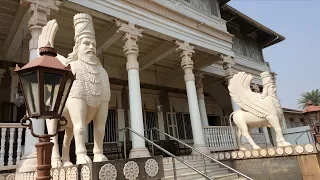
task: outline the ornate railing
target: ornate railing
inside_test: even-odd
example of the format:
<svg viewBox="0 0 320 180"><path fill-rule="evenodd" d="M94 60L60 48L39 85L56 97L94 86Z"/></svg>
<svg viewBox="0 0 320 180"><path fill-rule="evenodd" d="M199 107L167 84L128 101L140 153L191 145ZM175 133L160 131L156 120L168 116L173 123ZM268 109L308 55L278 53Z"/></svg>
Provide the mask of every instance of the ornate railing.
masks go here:
<svg viewBox="0 0 320 180"><path fill-rule="evenodd" d="M25 127L18 123L0 123L0 171L2 170L6 170L15 169L22 156L22 141L24 137L24 131Z"/></svg>
<svg viewBox="0 0 320 180"><path fill-rule="evenodd" d="M230 126L207 126L203 128L207 146L213 151L220 151L233 150L238 148L236 141L236 138L234 133L232 133L232 128L231 130Z"/></svg>

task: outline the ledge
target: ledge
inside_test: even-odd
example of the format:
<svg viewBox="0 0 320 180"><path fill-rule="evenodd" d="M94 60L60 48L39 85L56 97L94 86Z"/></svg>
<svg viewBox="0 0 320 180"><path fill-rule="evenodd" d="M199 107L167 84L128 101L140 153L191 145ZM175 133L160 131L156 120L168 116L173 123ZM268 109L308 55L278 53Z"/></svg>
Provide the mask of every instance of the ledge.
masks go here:
<svg viewBox="0 0 320 180"><path fill-rule="evenodd" d="M284 147L275 147L267 148L256 150L239 151L235 151L215 153L212 154L212 157L218 160L242 159L246 159L265 158L271 157L288 156L296 156L301 155L316 154L320 152L320 144L315 144L295 145Z"/></svg>

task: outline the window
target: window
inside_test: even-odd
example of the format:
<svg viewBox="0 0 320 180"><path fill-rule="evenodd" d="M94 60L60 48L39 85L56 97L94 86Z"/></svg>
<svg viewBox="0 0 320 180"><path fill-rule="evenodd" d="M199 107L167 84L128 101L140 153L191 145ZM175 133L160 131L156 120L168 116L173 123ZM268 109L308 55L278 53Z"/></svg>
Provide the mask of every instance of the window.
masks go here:
<svg viewBox="0 0 320 180"><path fill-rule="evenodd" d="M302 126L306 126L308 124L306 123L304 118L300 118L300 121Z"/></svg>
<svg viewBox="0 0 320 180"><path fill-rule="evenodd" d="M176 114L174 113L166 113L167 120L168 134L169 134L174 137L177 138L178 138L177 122L176 118Z"/></svg>
<svg viewBox="0 0 320 180"><path fill-rule="evenodd" d="M154 111L143 111L144 127L146 129L155 128L153 127L158 128L158 124L157 113ZM152 132L152 140L159 140L159 132L153 131ZM146 134L146 138L150 139L151 141L151 135L150 131L147 131Z"/></svg>
<svg viewBox="0 0 320 180"><path fill-rule="evenodd" d="M289 120L291 126L290 127L292 128L296 127L294 122L294 118L292 117L290 117Z"/></svg>
<svg viewBox="0 0 320 180"><path fill-rule="evenodd" d="M177 138L184 140L188 140L193 139L191 122L190 115L187 113L167 113L167 120L168 130L169 134Z"/></svg>
<svg viewBox="0 0 320 180"><path fill-rule="evenodd" d="M195 8L201 11L202 12L216 16L218 16L218 5L216 0L183 0L189 3Z"/></svg>
<svg viewBox="0 0 320 180"><path fill-rule="evenodd" d="M105 127L105 136L103 142L116 142L117 140L118 133L117 118L117 113L116 109L109 109L108 111L108 115ZM94 127L93 122L90 122L88 126L88 142L93 143L94 141Z"/></svg>

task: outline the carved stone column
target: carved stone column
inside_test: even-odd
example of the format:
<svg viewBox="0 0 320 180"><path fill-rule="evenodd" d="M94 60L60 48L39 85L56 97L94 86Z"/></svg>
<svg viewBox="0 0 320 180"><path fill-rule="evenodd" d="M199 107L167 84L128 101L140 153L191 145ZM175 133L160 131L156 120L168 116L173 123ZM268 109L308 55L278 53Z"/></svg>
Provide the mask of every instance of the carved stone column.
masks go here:
<svg viewBox="0 0 320 180"><path fill-rule="evenodd" d="M189 43L176 41L177 49L175 50L180 51L180 55L182 62L181 61L181 66L184 72L184 81L185 79L187 93L189 110L190 114L194 144L194 147L204 153L209 154L210 152L205 142L204 135L202 127L200 114L195 83L195 76L193 73L194 64L191 58L193 53L195 52L194 47L189 45ZM197 152L192 152L193 154L197 154Z"/></svg>
<svg viewBox="0 0 320 180"><path fill-rule="evenodd" d="M225 71L225 79L227 84L229 84L229 80L233 77L234 73L234 69L233 68L235 64L235 59L234 61L233 57L227 55L221 54L220 53L220 57L223 63L223 68ZM234 111L239 110L240 108L234 101L231 97L231 102L233 110Z"/></svg>
<svg viewBox="0 0 320 180"><path fill-rule="evenodd" d="M200 114L202 122L202 126L209 126L208 121L206 109L204 98L203 89L203 85L202 80L204 76L202 75L204 74L199 71L197 71L199 70L195 71L196 81L197 95L199 103L199 106Z"/></svg>
<svg viewBox="0 0 320 180"><path fill-rule="evenodd" d="M123 48L124 53L127 58L126 68L128 72L129 101L130 109L130 120L131 128L142 135L144 135L143 117L142 112L141 93L140 89L139 68L139 64L137 58L139 54L139 50L137 44L138 38L143 36L141 35L143 30L138 28L133 25L135 24L120 22L122 21L116 21L116 25L119 26L118 33L124 33L123 40L125 44ZM131 158L146 157L150 156L149 150L145 147L145 140L133 133L131 134L132 140L132 148L129 157Z"/></svg>
<svg viewBox="0 0 320 180"><path fill-rule="evenodd" d="M38 53L38 40L42 30L43 26L45 26L48 20L48 16L53 13L58 11L61 3L59 0L21 0L21 5L26 7L30 6L29 12L31 16L28 23L29 31L31 34L31 38L29 42L29 62L39 56ZM38 141L38 139L34 138L28 129L26 132L25 138L24 155L18 166L17 171L18 172L36 171L37 163L37 155L35 145ZM43 134L44 132L45 124L44 126L45 121L43 120L33 121L33 127L34 131L38 134Z"/></svg>

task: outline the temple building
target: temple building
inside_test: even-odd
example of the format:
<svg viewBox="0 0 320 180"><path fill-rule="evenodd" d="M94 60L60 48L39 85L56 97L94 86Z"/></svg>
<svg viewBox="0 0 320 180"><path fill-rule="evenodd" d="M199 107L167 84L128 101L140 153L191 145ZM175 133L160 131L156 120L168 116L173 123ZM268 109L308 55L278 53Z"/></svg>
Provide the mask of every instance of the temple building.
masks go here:
<svg viewBox="0 0 320 180"><path fill-rule="evenodd" d="M269 65L263 57L263 49L283 41L284 37L228 5L228 0L90 0L83 1L73 0L0 0L0 129L1 133L0 170L17 169L22 159L35 152L34 144L38 141L18 123L26 112L17 75L14 71L15 64L22 66L37 56L37 42L43 26L51 19L56 19L59 27L55 37L54 46L58 53L66 57L73 51L74 41L73 16L78 13L86 13L92 15L96 40L97 55L108 74L111 86L111 99L109 105L107 124L105 128L104 147L108 159L122 159L125 153L129 158L131 148L142 149L151 151L151 147L141 139L132 137L130 133L123 133L120 129L129 127L143 134L145 130L155 127L205 153L233 150L239 148L229 125L229 115L240 107L231 100L227 86L233 74L242 71L253 75L252 90L258 93L262 91L260 72L271 71ZM170 140L161 133L145 131L145 136L176 155L191 155L191 150ZM266 147L271 145L270 139L271 133L267 128L258 128L251 133L253 138L260 147ZM92 155L93 139L93 123L88 125L86 138L88 153ZM35 124L38 132L46 132L45 121ZM130 59L127 55L126 51L133 51L136 57ZM143 124L144 130L135 129L137 124ZM123 147L125 137L126 139L126 153ZM132 43L133 47L127 46L126 43ZM122 38L128 35L132 38ZM60 144L63 138L59 137ZM73 163L75 157L71 156Z"/></svg>

